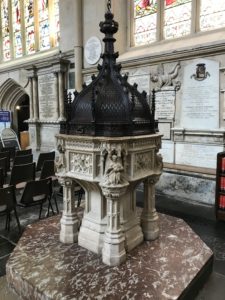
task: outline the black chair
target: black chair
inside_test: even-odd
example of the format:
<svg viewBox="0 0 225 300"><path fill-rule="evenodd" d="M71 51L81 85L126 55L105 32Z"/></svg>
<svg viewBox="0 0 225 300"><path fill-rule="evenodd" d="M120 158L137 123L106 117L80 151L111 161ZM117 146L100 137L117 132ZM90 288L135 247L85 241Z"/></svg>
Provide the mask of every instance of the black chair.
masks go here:
<svg viewBox="0 0 225 300"><path fill-rule="evenodd" d="M19 202L17 200L17 205L23 207L29 207L39 205L40 207L39 216L39 220L41 217L43 203L47 201L49 202L47 216L49 216L49 208L51 208L53 215L54 213L51 202L52 188L52 182L51 178L45 178L47 179L28 181L23 191L21 198Z"/></svg>
<svg viewBox="0 0 225 300"><path fill-rule="evenodd" d="M15 156L22 156L32 154L32 149L26 149L24 150L17 150L15 154Z"/></svg>
<svg viewBox="0 0 225 300"><path fill-rule="evenodd" d="M4 184L5 180L3 172L3 170L4 169L0 168L0 188L2 188Z"/></svg>
<svg viewBox="0 0 225 300"><path fill-rule="evenodd" d="M20 231L21 230L20 225L20 224L16 209L16 202L15 191L14 186L7 186L9 187L1 188L0 189L0 215L6 215L6 222L5 229L9 231L10 230L11 212L14 212L19 230Z"/></svg>
<svg viewBox="0 0 225 300"><path fill-rule="evenodd" d="M3 174L5 178L7 175L7 158L0 158L0 168L4 169L3 170Z"/></svg>
<svg viewBox="0 0 225 300"><path fill-rule="evenodd" d="M56 181L58 179L55 176L55 164L54 160L45 160L43 163L40 174L40 179L44 179L50 177L55 177ZM53 178L52 179L53 181Z"/></svg>
<svg viewBox="0 0 225 300"><path fill-rule="evenodd" d="M57 177L55 175L55 161L53 160L45 160L43 163L43 165L40 174L40 179L51 178L52 180L52 193L54 200L57 212L58 214L59 212L59 211L57 203L57 199L56 194L59 192L57 191L60 187Z"/></svg>
<svg viewBox="0 0 225 300"><path fill-rule="evenodd" d="M11 146L13 147L3 147L1 150L1 152L9 151L10 153L10 159L13 160L15 156L16 149L15 146Z"/></svg>
<svg viewBox="0 0 225 300"><path fill-rule="evenodd" d="M62 189L61 185L59 185L57 177L55 175L55 161L53 160L46 160L45 162L44 160L43 166L40 173L40 179L42 179L50 177L52 178L53 192L53 197L54 199L57 212L59 213L58 205L57 204L57 194L60 194L62 197ZM84 191L82 187L76 183L75 184L74 189L75 197L77 196L78 201L77 203L77 207L79 207L81 202L82 197L84 193Z"/></svg>
<svg viewBox="0 0 225 300"><path fill-rule="evenodd" d="M36 171L40 171L42 168L43 164L45 160L55 160L55 151L50 151L52 152L41 152L38 157L36 169Z"/></svg>
<svg viewBox="0 0 225 300"><path fill-rule="evenodd" d="M6 158L7 164L7 171L11 170L10 169L10 152L8 151L3 151L5 152L0 152L0 159L5 158Z"/></svg>
<svg viewBox="0 0 225 300"><path fill-rule="evenodd" d="M35 180L35 166L36 166L35 162L31 163L22 165L14 165L11 172L10 181L10 185L14 185L16 188L17 189L21 189L25 187L26 183L26 182L30 181Z"/></svg>
<svg viewBox="0 0 225 300"><path fill-rule="evenodd" d="M34 162L33 161L33 154L29 154L27 155L15 156L13 164L13 166L18 165L26 164Z"/></svg>

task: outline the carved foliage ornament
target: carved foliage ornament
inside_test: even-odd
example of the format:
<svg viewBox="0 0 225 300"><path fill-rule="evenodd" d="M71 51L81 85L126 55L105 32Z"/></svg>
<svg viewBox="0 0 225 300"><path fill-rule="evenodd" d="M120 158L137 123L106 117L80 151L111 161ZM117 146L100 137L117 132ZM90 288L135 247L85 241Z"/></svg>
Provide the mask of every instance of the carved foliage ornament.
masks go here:
<svg viewBox="0 0 225 300"><path fill-rule="evenodd" d="M93 159L92 154L76 153L72 153L72 157L70 161L70 166L71 172L84 175L92 175L93 171Z"/></svg>
<svg viewBox="0 0 225 300"><path fill-rule="evenodd" d="M139 173L145 171L151 170L153 167L153 163L152 152L150 151L143 153L137 153L135 156L135 172Z"/></svg>

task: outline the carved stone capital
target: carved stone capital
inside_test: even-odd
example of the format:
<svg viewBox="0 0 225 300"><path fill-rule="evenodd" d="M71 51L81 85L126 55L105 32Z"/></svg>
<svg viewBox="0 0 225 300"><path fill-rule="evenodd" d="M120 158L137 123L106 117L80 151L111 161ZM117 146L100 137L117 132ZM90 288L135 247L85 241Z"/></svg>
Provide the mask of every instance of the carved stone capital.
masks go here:
<svg viewBox="0 0 225 300"><path fill-rule="evenodd" d="M102 190L103 195L108 199L117 200L121 195L125 194L126 191L129 185L129 183L127 182L122 185L112 186L100 185Z"/></svg>
<svg viewBox="0 0 225 300"><path fill-rule="evenodd" d="M146 180L147 180L147 184L154 185L159 181L160 177L160 175L151 175L153 176L149 176Z"/></svg>

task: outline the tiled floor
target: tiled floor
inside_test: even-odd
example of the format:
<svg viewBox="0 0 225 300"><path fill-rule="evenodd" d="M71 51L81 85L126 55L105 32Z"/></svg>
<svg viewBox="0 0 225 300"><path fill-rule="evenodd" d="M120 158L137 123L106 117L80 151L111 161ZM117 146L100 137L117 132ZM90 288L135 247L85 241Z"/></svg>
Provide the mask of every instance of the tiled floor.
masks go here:
<svg viewBox="0 0 225 300"><path fill-rule="evenodd" d="M156 206L158 211L184 219L189 225L214 252L214 271L207 283L197 297L198 300L225 300L225 222L218 222L215 220L213 207L187 203L160 195L157 195L156 200ZM12 217L12 227L10 233L4 230L4 220L1 216L0 221L0 277L5 275L5 265L10 254L21 235L18 231ZM24 209L18 207L18 212L23 230L28 224L38 220L38 208ZM142 203L143 196L141 192L137 192L137 204L142 207ZM4 277L0 281L0 287L4 286ZM62 207L62 200L60 197L59 202L61 209ZM1 289L0 291L0 299L12 299L10 298L1 298Z"/></svg>

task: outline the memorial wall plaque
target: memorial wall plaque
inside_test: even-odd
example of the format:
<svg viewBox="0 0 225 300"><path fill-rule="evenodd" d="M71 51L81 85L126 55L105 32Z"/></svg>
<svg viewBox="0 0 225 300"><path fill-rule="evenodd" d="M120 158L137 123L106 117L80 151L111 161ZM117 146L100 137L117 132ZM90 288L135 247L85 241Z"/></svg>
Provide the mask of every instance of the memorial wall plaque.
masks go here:
<svg viewBox="0 0 225 300"><path fill-rule="evenodd" d="M88 39L85 45L84 51L84 55L85 59L88 63L92 65L97 63L99 60L101 55L102 49L102 47L100 39L97 37L93 36Z"/></svg>
<svg viewBox="0 0 225 300"><path fill-rule="evenodd" d="M160 119L172 120L174 119L175 111L175 106L176 90L171 87L163 87L161 90L156 92L155 95L155 119L161 120Z"/></svg>
<svg viewBox="0 0 225 300"><path fill-rule="evenodd" d="M38 84L39 104L39 112L40 120L43 121L55 121L58 119L57 104L58 99L57 98L57 92L56 88L57 88L55 83L56 81L54 74L46 74L44 75L40 75L38 78Z"/></svg>
<svg viewBox="0 0 225 300"><path fill-rule="evenodd" d="M207 145L193 144L181 143L177 143L176 146L176 164L188 165L201 167L208 168L216 168L216 163L217 153L223 151L223 147L221 146Z"/></svg>
<svg viewBox="0 0 225 300"><path fill-rule="evenodd" d="M159 122L158 125L159 133L162 134L163 134L163 135L162 139L165 140L170 140L171 138L171 129L172 125L171 127L172 123L170 122Z"/></svg>
<svg viewBox="0 0 225 300"><path fill-rule="evenodd" d="M182 87L183 91L182 95L181 118L181 126L188 129L217 129L219 126L219 63L215 61L203 59L198 59L184 68L184 78Z"/></svg>
<svg viewBox="0 0 225 300"><path fill-rule="evenodd" d="M149 96L150 92L150 75L137 75L135 76L130 76L129 79L129 83L132 84L136 83L138 86L138 91L143 92L141 91L146 91L146 92Z"/></svg>

